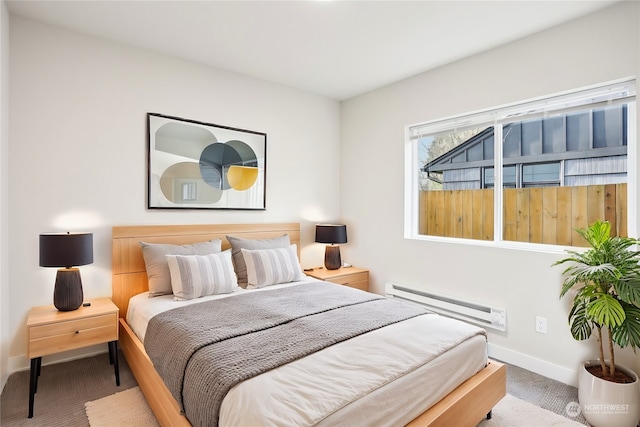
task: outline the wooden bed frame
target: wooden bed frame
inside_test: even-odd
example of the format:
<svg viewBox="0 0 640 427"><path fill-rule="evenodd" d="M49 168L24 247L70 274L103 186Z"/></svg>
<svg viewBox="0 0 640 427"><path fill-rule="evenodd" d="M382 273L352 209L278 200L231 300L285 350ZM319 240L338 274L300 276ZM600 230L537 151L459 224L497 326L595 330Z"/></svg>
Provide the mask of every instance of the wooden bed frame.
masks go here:
<svg viewBox="0 0 640 427"><path fill-rule="evenodd" d="M155 243L188 244L218 238L222 239L223 250L230 248L226 235L255 239L270 238L288 234L292 243L300 247L300 229L298 223L269 223L262 224L159 225L137 226L114 226L112 232L112 299L119 308L120 326L119 342L124 355L148 403L162 426L190 426L189 421L181 414L177 403L154 368L140 341L125 321L129 300L133 295L149 290L140 241ZM491 360L487 367L466 381L440 401L413 420L408 426L476 426L506 394L506 366Z"/></svg>

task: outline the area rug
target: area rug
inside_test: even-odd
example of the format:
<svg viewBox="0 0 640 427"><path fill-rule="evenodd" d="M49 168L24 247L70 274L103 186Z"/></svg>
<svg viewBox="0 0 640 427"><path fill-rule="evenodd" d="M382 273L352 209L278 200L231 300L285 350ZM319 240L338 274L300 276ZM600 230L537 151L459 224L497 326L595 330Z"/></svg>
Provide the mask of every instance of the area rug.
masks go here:
<svg viewBox="0 0 640 427"><path fill-rule="evenodd" d="M489 420L483 420L477 427L512 427L516 426L521 427L584 427L584 425L578 422L562 416L507 394L494 408L492 412L492 418Z"/></svg>
<svg viewBox="0 0 640 427"><path fill-rule="evenodd" d="M86 413L91 427L160 427L138 386L130 389L90 402L85 403ZM494 408L492 412L492 419L482 421L477 427L584 427L582 424L559 415L507 394Z"/></svg>
<svg viewBox="0 0 640 427"><path fill-rule="evenodd" d="M141 427L159 427L159 424L140 390L137 386L94 401L85 403L85 408L88 420L91 427L128 427L132 426Z"/></svg>

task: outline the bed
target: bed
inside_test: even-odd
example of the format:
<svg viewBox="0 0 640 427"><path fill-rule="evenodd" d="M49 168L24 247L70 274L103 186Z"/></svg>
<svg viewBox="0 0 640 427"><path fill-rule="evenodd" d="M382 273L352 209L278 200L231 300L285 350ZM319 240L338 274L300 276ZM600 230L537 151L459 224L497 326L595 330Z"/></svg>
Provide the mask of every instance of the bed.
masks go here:
<svg viewBox="0 0 640 427"><path fill-rule="evenodd" d="M313 371L314 367L340 359L341 355L350 354L350 361L360 367L350 370L359 374L351 379L348 368L338 375L348 389L354 382L383 381L385 386L370 385L371 391L347 404L340 403L326 415L318 414L312 424L321 425L355 424L363 415L368 420L379 419L381 424L420 426L475 426L506 393L506 370L502 364L488 359L477 359L472 363L462 363L466 368L455 368L456 352L448 351L410 370L411 375L400 375L392 381L378 379L379 373L367 367L384 355L368 355L375 350L382 338L378 335L392 329L392 335L413 334L427 323L449 322L435 315L418 315L344 341L288 364L234 386L222 401L220 412L220 425L242 425L262 418L259 412L250 414L235 409L261 406L247 403L254 391L269 387L268 402L262 392L261 404L273 413L266 414L264 424L279 425L285 423L280 417L285 409L278 406L294 395L324 396L329 392L332 374L323 375L323 369ZM272 224L153 225L145 226L115 226L112 231L113 265L112 298L120 310L120 347L150 406L163 426L192 425L182 411L184 404L176 399L159 374L146 351L135 320L127 321L130 301L144 305L150 300L162 301L162 298L147 298L145 293L150 290L140 242L182 245L221 238L223 250L229 248L228 235L249 239L271 239L286 234L299 252L300 230L297 223ZM253 292L299 292L320 287L319 281L309 278L289 284L260 289ZM477 353L478 341L487 339L477 337L458 347L457 358L462 354ZM303 387L293 383L291 390L281 384L292 384L291 377L302 377L306 372L314 378ZM251 292L243 292L223 298L228 301L239 301ZM149 318L156 316L155 308L143 308L138 313L150 310ZM307 403L308 412L312 413L317 405ZM395 366L396 358L388 357L388 364ZM414 350L410 348L404 350L408 355ZM458 374L453 383L449 379ZM291 424L303 423L299 419ZM369 298L363 291L360 296ZM306 387L312 382L313 389Z"/></svg>

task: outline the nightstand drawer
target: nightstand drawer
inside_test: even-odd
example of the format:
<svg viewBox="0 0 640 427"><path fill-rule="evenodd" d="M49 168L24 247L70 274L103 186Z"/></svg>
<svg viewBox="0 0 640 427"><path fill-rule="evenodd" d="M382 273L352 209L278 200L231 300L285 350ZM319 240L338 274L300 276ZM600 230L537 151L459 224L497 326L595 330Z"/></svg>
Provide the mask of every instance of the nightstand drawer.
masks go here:
<svg viewBox="0 0 640 427"><path fill-rule="evenodd" d="M363 272L359 273L351 274L328 279L325 280L327 281L359 289L363 290L368 291L368 272Z"/></svg>
<svg viewBox="0 0 640 427"><path fill-rule="evenodd" d="M118 339L118 333L117 312L103 315L68 321L29 327L29 357L32 358L63 351L116 340Z"/></svg>

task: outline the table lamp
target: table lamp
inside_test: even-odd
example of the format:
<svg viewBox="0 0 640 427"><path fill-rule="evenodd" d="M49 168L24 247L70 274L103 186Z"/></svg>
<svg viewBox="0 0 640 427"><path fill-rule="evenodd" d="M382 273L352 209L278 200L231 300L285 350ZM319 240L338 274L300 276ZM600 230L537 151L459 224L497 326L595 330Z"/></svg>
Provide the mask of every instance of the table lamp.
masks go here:
<svg viewBox="0 0 640 427"><path fill-rule="evenodd" d="M340 244L347 243L347 236L346 225L334 224L317 224L315 240L316 243L327 243L325 251L325 256L324 265L327 270L334 270L340 268L342 264L339 246L335 245Z"/></svg>
<svg viewBox="0 0 640 427"><path fill-rule="evenodd" d="M54 290L54 306L61 311L72 311L77 309L83 304L83 291L80 272L76 266L91 264L93 260L93 233L68 233L45 233L39 235L39 266L44 267L62 267L57 272Z"/></svg>

